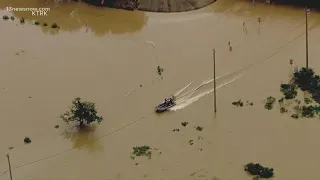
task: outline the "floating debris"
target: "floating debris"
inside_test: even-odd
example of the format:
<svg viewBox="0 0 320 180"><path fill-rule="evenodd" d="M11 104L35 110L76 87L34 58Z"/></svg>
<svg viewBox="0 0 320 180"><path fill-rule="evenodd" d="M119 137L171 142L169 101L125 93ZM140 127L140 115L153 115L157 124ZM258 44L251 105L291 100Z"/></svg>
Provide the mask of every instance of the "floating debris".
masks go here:
<svg viewBox="0 0 320 180"><path fill-rule="evenodd" d="M265 178L270 178L274 176L273 168L270 168L264 167L259 164L256 164L250 163L246 165L244 170L247 172L251 175L255 176L254 179Z"/></svg>
<svg viewBox="0 0 320 180"><path fill-rule="evenodd" d="M57 129L58 127L59 129L59 125L58 125L53 126Z"/></svg>
<svg viewBox="0 0 320 180"><path fill-rule="evenodd" d="M16 17L12 16L9 18L13 21L16 19L14 18Z"/></svg>
<svg viewBox="0 0 320 180"><path fill-rule="evenodd" d="M244 106L244 102L240 99L240 100L232 102L232 105L239 107L243 107ZM249 106L253 106L253 102L246 101L246 105Z"/></svg>
<svg viewBox="0 0 320 180"><path fill-rule="evenodd" d="M198 131L202 131L203 129L203 127L197 126L196 129Z"/></svg>
<svg viewBox="0 0 320 180"><path fill-rule="evenodd" d="M164 69L159 66L157 66L157 72L159 76L161 76L164 70Z"/></svg>
<svg viewBox="0 0 320 180"><path fill-rule="evenodd" d="M189 140L189 144L192 145L194 144L193 140Z"/></svg>
<svg viewBox="0 0 320 180"><path fill-rule="evenodd" d="M40 22L39 21L35 21L34 24L35 25L40 25Z"/></svg>
<svg viewBox="0 0 320 180"><path fill-rule="evenodd" d="M175 131L179 132L181 130L177 129L173 129L174 133Z"/></svg>
<svg viewBox="0 0 320 180"><path fill-rule="evenodd" d="M246 101L246 105L253 106L253 102Z"/></svg>
<svg viewBox="0 0 320 180"><path fill-rule="evenodd" d="M202 140L204 138L202 136L198 136L198 140Z"/></svg>
<svg viewBox="0 0 320 180"><path fill-rule="evenodd" d="M4 15L3 18L3 20L8 20L10 18L6 15Z"/></svg>
<svg viewBox="0 0 320 180"><path fill-rule="evenodd" d="M47 23L43 23L43 27L44 25L45 27L49 25Z"/></svg>
<svg viewBox="0 0 320 180"><path fill-rule="evenodd" d="M51 28L59 28L59 26L55 23L54 22L51 26Z"/></svg>
<svg viewBox="0 0 320 180"><path fill-rule="evenodd" d="M182 122L181 125L185 127L186 126L188 125L188 122Z"/></svg>
<svg viewBox="0 0 320 180"><path fill-rule="evenodd" d="M7 148L10 150L14 148L15 147L10 146L12 147Z"/></svg>
<svg viewBox="0 0 320 180"><path fill-rule="evenodd" d="M31 139L29 137L25 137L24 139L24 143L28 144L31 143Z"/></svg>
<svg viewBox="0 0 320 180"><path fill-rule="evenodd" d="M23 24L25 23L25 20L23 16L20 20L20 23Z"/></svg>

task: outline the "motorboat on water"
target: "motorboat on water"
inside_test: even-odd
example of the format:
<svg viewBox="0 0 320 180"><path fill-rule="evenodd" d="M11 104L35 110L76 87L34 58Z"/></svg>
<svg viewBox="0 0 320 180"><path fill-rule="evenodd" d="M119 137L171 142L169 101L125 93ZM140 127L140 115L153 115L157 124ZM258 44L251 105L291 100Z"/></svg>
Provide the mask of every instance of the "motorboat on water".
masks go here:
<svg viewBox="0 0 320 180"><path fill-rule="evenodd" d="M165 101L160 104L156 106L156 112L159 113L164 112L171 108L172 107L173 107L177 104L174 102L174 98L172 97L168 98L166 98Z"/></svg>

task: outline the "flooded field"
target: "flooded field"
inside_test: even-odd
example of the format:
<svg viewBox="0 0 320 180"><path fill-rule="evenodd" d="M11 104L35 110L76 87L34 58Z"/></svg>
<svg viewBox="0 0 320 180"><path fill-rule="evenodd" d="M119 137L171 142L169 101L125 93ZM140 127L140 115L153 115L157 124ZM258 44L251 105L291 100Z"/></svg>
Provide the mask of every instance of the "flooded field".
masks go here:
<svg viewBox="0 0 320 180"><path fill-rule="evenodd" d="M9 180L8 164L5 154L10 153L13 177L17 180L106 180L111 179L180 180L197 179L246 180L253 179L244 172L243 166L250 162L257 162L275 169L275 180L317 180L320 174L317 168L320 164L320 142L317 138L320 134L320 119L294 119L279 113L277 109L270 111L264 109L265 99L269 96L280 96L279 84L288 81L292 70L288 59L293 59L296 66L305 66L305 26L303 10L262 4L253 5L249 2L238 0L220 0L205 8L190 12L163 14L159 13L133 12L88 6L80 3L45 4L45 0L1 0L0 7L51 7L48 16L32 16L30 12L11 12L0 11L1 15L15 16L15 20L0 20L1 33L0 64L0 112L2 124L0 128L0 152L4 155L0 162L0 180ZM59 118L76 96L96 103L99 113L105 120L85 133L77 133ZM319 14L311 13L309 20L309 66L319 73L320 67L318 44L320 40ZM160 115L154 113L154 107L171 94L177 94L179 105ZM131 160L132 146L148 145L155 149L151 159L142 157ZM216 48L217 100L217 115L213 113L212 79L213 73L212 48ZM235 108L231 103L240 99L255 103L252 107ZM48 27L32 25L31 20L48 23ZM157 73L157 66L164 68L162 80ZM26 136L32 138L32 143L24 144L23 140ZM61 28L53 29L49 27L56 22ZM27 22L22 25L19 21L23 16ZM181 122L189 122L186 127L181 126ZM196 131L196 126L203 127L202 131ZM232 51L228 47L229 40Z"/></svg>

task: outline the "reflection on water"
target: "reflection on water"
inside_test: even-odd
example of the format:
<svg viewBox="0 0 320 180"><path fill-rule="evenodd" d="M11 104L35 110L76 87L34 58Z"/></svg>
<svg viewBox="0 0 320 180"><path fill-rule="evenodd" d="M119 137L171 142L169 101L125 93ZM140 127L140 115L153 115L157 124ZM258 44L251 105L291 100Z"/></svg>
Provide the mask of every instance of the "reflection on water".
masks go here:
<svg viewBox="0 0 320 180"><path fill-rule="evenodd" d="M78 127L76 127L74 126L69 129L64 131L62 134L65 138L70 140L73 144L73 148L86 149L90 152L91 152L103 149L101 144L99 144L99 141L95 141L96 138L94 132L96 130L96 126L92 125L90 126L88 126L83 129L79 130Z"/></svg>
<svg viewBox="0 0 320 180"><path fill-rule="evenodd" d="M84 32L88 29L90 31L99 36L104 35L108 33L117 34L136 32L142 29L145 24L147 23L148 19L144 12L119 10L106 8L102 8L90 6L83 3L79 3L75 2L59 4L59 6L57 6L52 3L45 3L45 0L29 0L24 2L17 0L2 0L0 3L0 8L11 7L17 7L15 8L24 7L47 7L52 9L48 12L48 16L32 16L31 12L24 12L20 11L12 13L19 18L23 17L26 19L39 21L42 25L44 22L50 25L46 27L41 26L43 32L53 34L60 32L56 29L51 29L50 26L53 23L57 23L61 28L61 30L70 31L77 31L83 28Z"/></svg>

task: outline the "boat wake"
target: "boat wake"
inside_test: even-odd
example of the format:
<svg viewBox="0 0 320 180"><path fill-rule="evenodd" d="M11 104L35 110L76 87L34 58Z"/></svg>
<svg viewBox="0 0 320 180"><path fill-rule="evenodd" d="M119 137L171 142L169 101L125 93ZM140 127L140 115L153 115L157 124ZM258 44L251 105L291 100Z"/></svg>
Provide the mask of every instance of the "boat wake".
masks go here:
<svg viewBox="0 0 320 180"><path fill-rule="evenodd" d="M183 94L182 94L193 82L190 83L174 94L175 99L177 105L169 109L171 111L176 111L184 108L195 102L201 98L213 92L214 92L214 88L209 89L205 90L201 90L207 85L213 82L214 80L214 78L210 79L205 81L197 87L190 91ZM232 83L241 77L242 75L240 74L232 79L219 85L217 85L216 89L219 89L231 83ZM224 75L216 78L216 82L218 84L217 81L218 80L222 78L223 79L224 79L232 74L229 73L227 73Z"/></svg>

